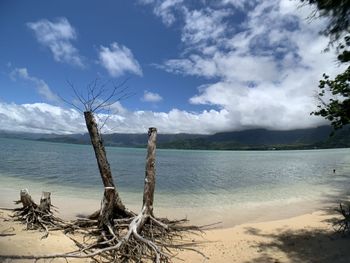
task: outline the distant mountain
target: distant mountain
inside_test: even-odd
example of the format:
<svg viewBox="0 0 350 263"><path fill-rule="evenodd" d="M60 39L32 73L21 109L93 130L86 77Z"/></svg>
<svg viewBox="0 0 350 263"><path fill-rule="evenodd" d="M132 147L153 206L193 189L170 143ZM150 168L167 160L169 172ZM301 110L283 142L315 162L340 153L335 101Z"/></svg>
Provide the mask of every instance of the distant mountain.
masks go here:
<svg viewBox="0 0 350 263"><path fill-rule="evenodd" d="M50 134L38 133L34 133L20 132L6 131L0 130L0 138L5 138L20 139L24 139L33 140L55 138L59 137L61 135L55 134Z"/></svg>
<svg viewBox="0 0 350 263"><path fill-rule="evenodd" d="M230 132L223 132L212 135L190 134L159 134L157 140L157 148L183 149L198 149L221 150L257 150L280 149L302 149L325 148L331 148L350 147L350 127L346 127L336 132L331 137L332 129L329 125L315 128L290 130L288 131L275 131L263 129L258 129ZM19 133L0 132L0 137L36 140L63 143L90 144L90 139L88 134L74 134L68 135ZM145 147L147 143L147 134L120 134L119 133L102 135L105 145L109 146L132 147Z"/></svg>
<svg viewBox="0 0 350 263"><path fill-rule="evenodd" d="M142 147L146 146L147 142L147 134L122 134L116 133L114 134L104 134L103 136L104 144L108 146L133 147ZM91 143L88 134L73 134L71 135L63 135L52 137L38 138L42 141L59 142L68 143L87 144ZM158 134L157 141L158 145L165 143L169 143L175 141L182 140L195 139L207 136L206 135L186 134Z"/></svg>
<svg viewBox="0 0 350 263"><path fill-rule="evenodd" d="M219 142L234 141L241 144L248 145L263 145L286 144L311 144L328 138L333 129L329 126L322 126L317 128L304 129L300 129L284 131L274 131L263 129L256 129L233 132L216 133L208 138L210 142Z"/></svg>
<svg viewBox="0 0 350 263"><path fill-rule="evenodd" d="M274 131L263 129L256 129L240 131L218 133L204 137L192 139L172 141L172 142L162 144L161 146L167 148L196 149L210 149L233 150L247 150L286 149L300 149L323 148L350 147L350 132L348 127L336 132L335 135L331 136L332 130L331 126L323 126L315 128L290 130L288 131Z"/></svg>

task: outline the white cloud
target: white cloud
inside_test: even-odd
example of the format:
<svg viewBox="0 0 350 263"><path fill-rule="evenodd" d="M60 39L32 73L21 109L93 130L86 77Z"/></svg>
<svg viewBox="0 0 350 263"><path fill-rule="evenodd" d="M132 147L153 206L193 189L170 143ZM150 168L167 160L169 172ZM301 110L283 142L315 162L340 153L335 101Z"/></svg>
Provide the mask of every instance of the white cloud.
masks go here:
<svg viewBox="0 0 350 263"><path fill-rule="evenodd" d="M26 104L19 105L17 104L0 103L0 126L2 130L25 132L44 133L59 133L57 134L76 133L83 132L85 128L85 124L82 115L75 110L69 109L68 110L64 109L44 103Z"/></svg>
<svg viewBox="0 0 350 263"><path fill-rule="evenodd" d="M177 57L165 61L161 68L177 74L197 76L204 81L189 102L195 105L205 105L209 110L190 112L179 109L173 109L168 112L138 111L128 111L119 103L115 104L104 130L108 132L133 133L145 133L150 126L155 126L163 133L210 133L260 127L271 129L280 129L284 130L311 127L327 123L322 117L310 116L310 112L316 109L317 102L314 96L322 73L327 71L332 77L343 69L334 65L335 57L333 52L322 53L328 42L327 38L318 34L325 22L321 19L310 22L305 19L312 12L308 7L298 8L298 3L289 0L253 1L246 4L239 0L222 0L220 5L213 7L207 6L193 10L183 1L142 0L154 6L154 13L163 19L164 23L171 25L177 19L184 19L181 38L184 51ZM81 115L77 111L63 109L45 104L20 105L0 103L0 125L6 128L33 131L49 132L54 129L62 133L73 132L85 132L85 126ZM120 76L127 72L142 75L141 68L129 49L114 42L110 47L100 47L100 62L112 76ZM239 8L247 13L245 20L241 24L236 23L235 11ZM27 71L22 69L16 73L24 79L30 77ZM40 120L34 124L30 121L36 118ZM182 12L180 16L176 16L177 12ZM104 119L105 115L100 115L100 119Z"/></svg>
<svg viewBox="0 0 350 263"><path fill-rule="evenodd" d="M213 110L196 113L191 113L176 109L166 112L138 111L133 112L123 109L123 111L112 113L104 127L104 132L109 133L146 133L149 127L156 126L161 133L210 133L221 130L229 130L228 116L226 110L217 111ZM86 129L84 120L82 114L73 109L65 109L44 103L26 104L19 105L0 102L0 126L2 130L43 133L55 133L59 134L78 133L85 133ZM106 115L100 113L97 119L104 122ZM212 123L215 118L215 125Z"/></svg>
<svg viewBox="0 0 350 263"><path fill-rule="evenodd" d="M144 94L141 100L147 102L158 102L162 100L163 99L159 94L147 91L146 89L144 92Z"/></svg>
<svg viewBox="0 0 350 263"><path fill-rule="evenodd" d="M208 42L212 42L216 43L218 39L226 34L226 25L224 21L224 18L230 15L232 12L228 10L214 10L210 8L200 9L202 10L193 10L191 11L184 7L185 23L182 31L182 35L181 40L188 45L193 45L204 44L208 45Z"/></svg>
<svg viewBox="0 0 350 263"><path fill-rule="evenodd" d="M180 5L183 1L184 0L167 0L163 1L158 1L158 5L156 5L154 9L154 13L158 16L160 16L165 24L167 25L171 25L175 20L175 16L172 12L172 10Z"/></svg>
<svg viewBox="0 0 350 263"><path fill-rule="evenodd" d="M108 47L101 46L99 52L99 62L102 66L106 68L109 74L114 77L119 77L126 73L132 73L137 75L142 76L142 70L138 62L134 57L130 49L115 42L111 44L110 48Z"/></svg>
<svg viewBox="0 0 350 263"><path fill-rule="evenodd" d="M227 115L225 110L219 111L213 110L207 111L203 111L199 113L192 113L177 109L173 109L168 112L138 111L132 112L130 111L120 115L111 115L105 127L105 131L109 133L113 133L117 132L122 133L145 133L148 129L148 127L156 127L160 133L212 133L218 131L218 126L222 130L228 129ZM213 118L216 121L216 125L213 125Z"/></svg>
<svg viewBox="0 0 350 263"><path fill-rule="evenodd" d="M10 74L11 77L14 81L18 78L28 81L34 84L37 91L43 98L51 102L57 102L59 101L59 97L50 89L46 82L41 79L34 77L29 75L27 68L15 68Z"/></svg>
<svg viewBox="0 0 350 263"><path fill-rule="evenodd" d="M49 48L53 54L55 61L62 62L75 65L80 67L84 67L82 60L82 58L79 54L78 50L74 47L71 41L76 39L77 37L75 29L74 29L66 18L59 18L52 22L46 19L42 19L36 22L27 23L27 25L30 29L34 31L36 37L39 43Z"/></svg>
<svg viewBox="0 0 350 263"><path fill-rule="evenodd" d="M153 6L153 12L156 16L160 17L165 25L169 26L173 24L176 20L176 16L174 12L175 11L181 7L184 0L139 0L140 3L145 4L152 4Z"/></svg>
<svg viewBox="0 0 350 263"><path fill-rule="evenodd" d="M250 1L244 0L220 0L219 2L218 0L218 5L225 6L233 7L233 8L238 10L240 11L244 11L248 10L253 7L257 5L258 3L262 3L264 1L262 0L248 0ZM289 1L292 2L292 0Z"/></svg>
<svg viewBox="0 0 350 263"><path fill-rule="evenodd" d="M191 103L200 104L219 105L228 112L228 121L233 128L238 129L243 129L260 127L275 130L283 130L312 127L328 123L323 118L319 118L314 116L310 116L310 111L315 107L316 101L313 96L313 91L305 88L303 96L296 94L303 84L292 87L286 90L278 86L276 87L267 83L263 87L255 88L248 88L242 85L237 85L237 83L223 82L219 82L214 84L206 86L199 95L195 96L190 99ZM286 82L291 80L296 76L292 76ZM293 73L298 75L298 72Z"/></svg>
<svg viewBox="0 0 350 263"><path fill-rule="evenodd" d="M123 107L121 103L118 101L116 101L116 102L109 106L108 108L111 112L113 114L123 114L127 112L127 109Z"/></svg>
<svg viewBox="0 0 350 263"><path fill-rule="evenodd" d="M180 57L167 60L159 67L173 73L196 76L208 79L206 84L200 86L198 94L190 98L189 102L193 104L200 104L219 108L225 110L226 118L232 130L254 127L262 127L272 129L281 129L304 128L326 123L323 119L310 116L310 112L316 109L317 101L315 97L319 80L324 72L334 76L343 69L334 64L335 56L334 52L322 53L323 49L327 47L328 39L319 34L326 22L322 19L315 20L310 22L306 19L312 10L307 6L301 8L297 2L286 0L260 1L253 1L248 5L244 5L242 1L228 0L221 2L221 8L215 9L215 12L209 12L210 7L190 11L184 8L185 19L181 38L186 50ZM240 24L235 23L236 19L234 9L230 12L228 8L232 5L236 8L243 8L247 15L246 19Z"/></svg>

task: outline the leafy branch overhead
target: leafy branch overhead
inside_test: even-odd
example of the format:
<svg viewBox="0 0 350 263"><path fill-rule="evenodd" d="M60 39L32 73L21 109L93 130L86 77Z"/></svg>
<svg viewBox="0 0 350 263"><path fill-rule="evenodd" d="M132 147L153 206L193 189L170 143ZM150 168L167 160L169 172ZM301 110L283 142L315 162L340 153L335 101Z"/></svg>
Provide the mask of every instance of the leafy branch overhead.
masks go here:
<svg viewBox="0 0 350 263"><path fill-rule="evenodd" d="M333 42L340 39L344 33L349 32L350 24L350 0L301 0L302 2L307 3L311 5L316 7L314 15L318 14L320 16L328 18L328 23L326 27L322 32L324 34L330 37L330 41Z"/></svg>
<svg viewBox="0 0 350 263"><path fill-rule="evenodd" d="M323 74L323 79L320 80L319 87L318 99L320 103L318 106L318 110L311 113L312 115L321 116L329 120L334 128L338 129L350 123L350 103L349 99L350 87L350 66L348 66L344 72L331 79L327 74ZM300 0L316 7L315 14L317 14L328 19L328 23L325 29L321 32L330 38L329 44L333 45L337 42L338 61L342 64L348 64L350 61L350 0Z"/></svg>
<svg viewBox="0 0 350 263"><path fill-rule="evenodd" d="M329 120L332 124L335 129L338 129L345 125L350 124L350 97L349 99L350 91L350 65L344 72L336 76L335 79L330 79L328 75L323 74L323 78L319 83L319 87L320 91L318 95L318 98L320 102L320 105L318 105L319 110L311 113L323 117ZM328 96L328 91L331 91L331 96L327 102L324 98Z"/></svg>

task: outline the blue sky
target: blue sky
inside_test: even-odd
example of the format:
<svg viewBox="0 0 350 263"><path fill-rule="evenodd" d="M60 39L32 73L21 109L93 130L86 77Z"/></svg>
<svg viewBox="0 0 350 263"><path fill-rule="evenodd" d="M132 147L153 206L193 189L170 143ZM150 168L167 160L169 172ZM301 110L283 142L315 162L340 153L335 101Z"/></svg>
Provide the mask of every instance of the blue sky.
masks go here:
<svg viewBox="0 0 350 263"><path fill-rule="evenodd" d="M325 20L317 19L310 22L307 18L312 11L308 6L301 7L299 1L279 0L265 1L220 0L206 1L162 0L114 1L5 1L0 3L0 30L2 37L0 45L0 124L3 130L54 133L68 133L85 132L84 121L80 113L60 100L60 96L72 101L72 91L67 81L83 92L88 83L96 78L118 82L128 79L127 86L135 95L112 106L109 119L104 128L104 132L145 132L149 126L156 126L162 133L211 133L260 127L270 129L288 129L312 127L326 123L323 119L309 115L317 103L315 96L319 79L324 71L333 76L342 70L336 63L334 52L322 52L329 40L317 33L324 27ZM106 113L100 113L100 119L106 118Z"/></svg>

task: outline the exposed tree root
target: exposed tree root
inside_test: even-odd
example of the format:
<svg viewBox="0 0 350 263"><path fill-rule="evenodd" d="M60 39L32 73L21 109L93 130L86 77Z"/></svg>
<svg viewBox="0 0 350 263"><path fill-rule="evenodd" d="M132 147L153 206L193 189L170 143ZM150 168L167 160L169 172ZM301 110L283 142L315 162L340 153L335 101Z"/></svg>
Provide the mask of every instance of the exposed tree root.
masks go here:
<svg viewBox="0 0 350 263"><path fill-rule="evenodd" d="M203 231L204 227L190 226L186 225L187 220L169 220L165 218L155 218L141 212L140 214L132 218L120 219L115 219L113 225L107 234L104 230L99 228L97 220L81 219L71 222L65 222L61 221L55 227L47 228L47 231L60 229L64 230L66 235L70 237L75 243L79 249L75 251L67 253L29 256L25 255L1 255L0 258L17 259L37 259L60 258L90 258L97 262L142 262L146 261L159 262L171 262L171 259L176 256L174 250L191 250L200 254L204 257L206 256L195 248L200 243L185 239L187 235L192 233L199 234ZM74 236L70 235L73 232L84 234L83 235L82 241L78 240ZM55 221L51 223L55 226Z"/></svg>
<svg viewBox="0 0 350 263"><path fill-rule="evenodd" d="M185 238L190 234L201 234L204 229L212 226L189 226L187 219L179 220L171 220L164 218L156 218L144 207L140 213L131 217L121 218L115 218L112 222L107 225L102 225L98 219L80 218L76 220L68 222L54 216L50 209L52 205L48 206L36 205L29 195L27 190L21 190L21 200L16 203L23 203L23 208L14 209L14 218L26 224L26 229L34 229L46 231L43 237L47 237L49 231L60 230L76 243L78 250L67 253L42 255L0 255L0 258L17 259L81 258L90 258L97 262L146 262L150 261L155 262L171 262L171 259L177 255L173 253L177 250L191 250L200 254L205 257L196 247L199 243Z"/></svg>
<svg viewBox="0 0 350 263"><path fill-rule="evenodd" d="M20 200L15 202L17 204L22 204L22 207L13 209L14 213L13 217L17 221L19 221L26 224L26 230L41 230L46 232L42 238L47 238L49 233L49 229L61 229L66 227L66 222L59 218L54 215L51 210L52 205L49 192L43 192L39 205L36 204L32 199L27 189L22 189L20 193Z"/></svg>
<svg viewBox="0 0 350 263"><path fill-rule="evenodd" d="M34 203L27 190L21 190L21 200L17 203L22 203L23 207L15 210L15 218L27 224L27 229L39 229L44 230L47 236L50 230L62 230L68 237L72 239L79 249L68 253L47 255L25 256L7 255L0 258L21 259L73 258L90 258L97 262L147 262L152 261L158 263L163 262L168 263L175 255L173 250L192 250L206 257L195 247L200 243L185 239L188 234L194 233L198 234L202 232L204 227L186 225L187 220L169 220L165 218L155 218L153 211L153 206L156 174L155 169L155 156L157 129L153 127L149 128L148 135L148 143L145 172L143 202L142 211L137 215L127 210L121 200L113 180L103 144L92 111L86 111L84 114L104 186L104 193L100 210L89 217L84 219L80 219L70 222L66 222L54 216L50 210L51 206L50 193L44 192L39 206ZM82 240L78 240L69 234L79 233L83 236Z"/></svg>
<svg viewBox="0 0 350 263"><path fill-rule="evenodd" d="M169 220L165 218L156 218L146 213L144 208L141 213L131 218L115 219L113 226L107 234L97 228L91 229L88 235L95 237L93 242L79 242L75 240L75 242L80 248L79 252L62 255L60 257L88 257L96 259L96 256L109 261L124 262L141 262L146 260L157 262L171 262L171 258L175 257L174 250L191 250L200 254L204 257L206 256L196 249L198 243L186 239L187 234L201 234L205 227L192 226L186 225L187 220ZM85 220L85 222L95 223L95 221Z"/></svg>

